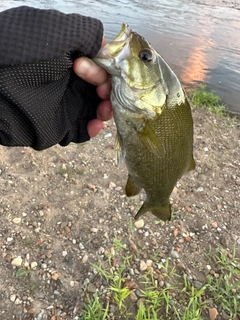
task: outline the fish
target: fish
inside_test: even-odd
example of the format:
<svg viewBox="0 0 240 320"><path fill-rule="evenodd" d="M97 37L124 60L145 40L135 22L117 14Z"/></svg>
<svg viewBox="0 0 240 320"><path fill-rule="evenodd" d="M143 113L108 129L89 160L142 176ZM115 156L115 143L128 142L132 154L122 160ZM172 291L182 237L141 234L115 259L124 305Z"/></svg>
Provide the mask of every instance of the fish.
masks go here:
<svg viewBox="0 0 240 320"><path fill-rule="evenodd" d="M132 30L127 24L123 23L120 31L116 38L101 48L94 60L99 65L107 70L111 77L112 88L110 97L113 109L113 115L117 130L118 152L118 162L123 157L128 171L128 177L125 189L127 197L137 196L143 188L146 198L134 219L140 218L145 213L150 212L158 218L164 221L171 220L172 210L169 198L177 182L185 172L195 170L195 162L193 156L193 120L189 100L178 78L166 62L145 38Z"/></svg>

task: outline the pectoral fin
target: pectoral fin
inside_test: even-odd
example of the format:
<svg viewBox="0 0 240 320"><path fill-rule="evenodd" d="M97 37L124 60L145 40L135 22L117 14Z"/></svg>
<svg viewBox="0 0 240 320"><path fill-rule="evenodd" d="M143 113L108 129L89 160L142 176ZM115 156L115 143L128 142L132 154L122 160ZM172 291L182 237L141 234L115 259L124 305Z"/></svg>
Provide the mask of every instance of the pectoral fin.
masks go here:
<svg viewBox="0 0 240 320"><path fill-rule="evenodd" d="M172 212L170 203L168 203L165 205L163 205L158 207L154 207L148 206L144 201L144 203L136 215L135 218L136 219L140 218L143 214L149 211L151 211L151 213L161 220L166 221L172 220L171 219L171 212Z"/></svg>
<svg viewBox="0 0 240 320"><path fill-rule="evenodd" d="M191 171L195 169L196 165L194 158L193 159L193 156L191 160L187 171Z"/></svg>
<svg viewBox="0 0 240 320"><path fill-rule="evenodd" d="M144 128L140 131L139 129L138 133L140 138L146 147L158 157L160 158L164 157L165 153L164 145L163 144L153 129L146 123L145 122Z"/></svg>
<svg viewBox="0 0 240 320"><path fill-rule="evenodd" d="M133 178L129 175L128 178L127 183L125 189L126 195L129 197L137 195L141 190L142 188L137 185Z"/></svg>
<svg viewBox="0 0 240 320"><path fill-rule="evenodd" d="M122 141L120 136L119 133L117 133L116 138L115 144L116 156L115 160L117 165L119 165L121 161L124 157L124 154L122 146Z"/></svg>

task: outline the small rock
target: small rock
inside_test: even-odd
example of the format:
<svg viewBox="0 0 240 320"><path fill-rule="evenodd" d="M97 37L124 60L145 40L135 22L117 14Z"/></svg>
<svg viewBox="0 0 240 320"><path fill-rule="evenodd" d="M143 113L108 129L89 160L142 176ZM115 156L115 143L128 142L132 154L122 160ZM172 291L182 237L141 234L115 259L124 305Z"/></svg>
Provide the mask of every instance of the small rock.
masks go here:
<svg viewBox="0 0 240 320"><path fill-rule="evenodd" d="M84 255L82 259L82 263L86 263L88 260L88 255Z"/></svg>
<svg viewBox="0 0 240 320"><path fill-rule="evenodd" d="M109 183L109 188L111 189L116 188L116 184L112 182Z"/></svg>
<svg viewBox="0 0 240 320"><path fill-rule="evenodd" d="M18 267L22 265L22 261L23 261L21 257L19 255L18 257L13 259L11 263L12 265Z"/></svg>
<svg viewBox="0 0 240 320"><path fill-rule="evenodd" d="M38 265L39 264L35 261L30 264L31 269L35 269Z"/></svg>
<svg viewBox="0 0 240 320"><path fill-rule="evenodd" d="M63 257L66 257L68 253L66 252L68 251L63 251L62 254Z"/></svg>
<svg viewBox="0 0 240 320"><path fill-rule="evenodd" d="M193 280L193 286L198 290L200 290L203 286L204 285L200 282L195 280L194 282Z"/></svg>
<svg viewBox="0 0 240 320"><path fill-rule="evenodd" d="M87 287L87 291L91 293L95 293L96 291L96 286L94 284L90 283L89 283Z"/></svg>
<svg viewBox="0 0 240 320"><path fill-rule="evenodd" d="M25 217L27 216L27 213L23 212L22 211L22 216Z"/></svg>
<svg viewBox="0 0 240 320"><path fill-rule="evenodd" d="M112 137L112 133L108 133L104 135L104 139L108 139L108 138Z"/></svg>
<svg viewBox="0 0 240 320"><path fill-rule="evenodd" d="M179 233L179 229L177 228L176 227L173 231L173 236L176 237L177 237L178 233Z"/></svg>
<svg viewBox="0 0 240 320"><path fill-rule="evenodd" d="M180 270L185 270L186 268L186 267L183 262L180 261L177 265L177 268Z"/></svg>
<svg viewBox="0 0 240 320"><path fill-rule="evenodd" d="M17 305L19 305L23 302L18 298L16 298L15 303Z"/></svg>
<svg viewBox="0 0 240 320"><path fill-rule="evenodd" d="M60 275L60 273L58 272L54 272L51 276L51 278L55 281L57 281L59 279Z"/></svg>
<svg viewBox="0 0 240 320"><path fill-rule="evenodd" d="M75 283L74 281L70 281L70 286L73 287L74 287Z"/></svg>
<svg viewBox="0 0 240 320"><path fill-rule="evenodd" d="M16 294L12 294L10 297L10 301L13 302L15 302L16 298Z"/></svg>
<svg viewBox="0 0 240 320"><path fill-rule="evenodd" d="M143 228L144 226L144 220L142 219L140 219L136 221L135 222L134 224L137 229Z"/></svg>
<svg viewBox="0 0 240 320"><path fill-rule="evenodd" d="M211 223L212 227L216 229L218 226L217 222L215 221L214 221Z"/></svg>
<svg viewBox="0 0 240 320"><path fill-rule="evenodd" d="M97 191L97 187L96 186L92 184L88 184L88 188L94 192L95 194Z"/></svg>
<svg viewBox="0 0 240 320"><path fill-rule="evenodd" d="M79 243L79 248L82 250L84 250L84 245L81 243Z"/></svg>
<svg viewBox="0 0 240 320"><path fill-rule="evenodd" d="M33 314L37 311L36 310L35 308L31 308L26 312L29 314Z"/></svg>
<svg viewBox="0 0 240 320"><path fill-rule="evenodd" d="M144 260L141 260L140 263L140 271L145 271L148 267Z"/></svg>
<svg viewBox="0 0 240 320"><path fill-rule="evenodd" d="M146 261L146 265L149 267L152 267L153 261L149 259L149 260Z"/></svg>
<svg viewBox="0 0 240 320"><path fill-rule="evenodd" d="M137 302L137 307L139 308L142 303L144 306L145 299L144 298L140 298Z"/></svg>
<svg viewBox="0 0 240 320"><path fill-rule="evenodd" d="M137 302L138 301L138 297L136 295L134 291L131 291L130 296L130 300L133 302Z"/></svg>
<svg viewBox="0 0 240 320"><path fill-rule="evenodd" d="M15 218L11 221L15 224L17 224L21 223L21 218L19 217Z"/></svg>
<svg viewBox="0 0 240 320"><path fill-rule="evenodd" d="M98 232L98 229L94 227L90 229L91 232L96 233Z"/></svg>
<svg viewBox="0 0 240 320"><path fill-rule="evenodd" d="M12 237L7 237L7 242L10 242L14 239Z"/></svg>
<svg viewBox="0 0 240 320"><path fill-rule="evenodd" d="M171 252L171 256L175 259L179 259L179 255L178 252L172 249Z"/></svg>
<svg viewBox="0 0 240 320"><path fill-rule="evenodd" d="M209 309L209 319L211 320L215 320L217 318L218 312L216 308L213 308Z"/></svg>
<svg viewBox="0 0 240 320"><path fill-rule="evenodd" d="M205 269L208 275L209 271L210 273L211 267L210 265L206 265L205 268Z"/></svg>
<svg viewBox="0 0 240 320"><path fill-rule="evenodd" d="M9 263L10 263L12 259L12 255L9 253L4 256L4 260Z"/></svg>
<svg viewBox="0 0 240 320"><path fill-rule="evenodd" d="M46 263L42 263L41 266L42 269L46 269L47 268L47 264Z"/></svg>

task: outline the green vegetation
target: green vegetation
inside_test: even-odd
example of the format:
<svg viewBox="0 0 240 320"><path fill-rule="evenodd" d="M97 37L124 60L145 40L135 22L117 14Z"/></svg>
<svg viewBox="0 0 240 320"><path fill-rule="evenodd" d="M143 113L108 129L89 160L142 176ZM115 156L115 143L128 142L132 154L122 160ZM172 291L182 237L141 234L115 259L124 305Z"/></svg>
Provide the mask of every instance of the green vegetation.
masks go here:
<svg viewBox="0 0 240 320"><path fill-rule="evenodd" d="M16 278L19 278L24 277L33 272L33 270L31 269L19 268L16 273Z"/></svg>
<svg viewBox="0 0 240 320"><path fill-rule="evenodd" d="M78 169L68 165L63 164L62 166L57 169L56 174L59 174L66 177L66 178L70 179L77 175L82 175L84 173L83 170Z"/></svg>
<svg viewBox="0 0 240 320"><path fill-rule="evenodd" d="M221 101L220 97L217 96L214 91L206 91L206 85L201 84L198 88L197 88L191 91L189 95L191 100L194 105L201 107L207 110L220 117L226 114L226 108L224 104Z"/></svg>
<svg viewBox="0 0 240 320"><path fill-rule="evenodd" d="M217 277L207 276L207 288L208 294L212 297L216 304L221 306L229 315L231 319L235 319L240 313L240 263L239 259L236 259L236 251L234 247L233 252L230 256L227 251L218 249L216 253L213 253L213 259L216 264L218 270L217 273Z"/></svg>
<svg viewBox="0 0 240 320"><path fill-rule="evenodd" d="M113 305L119 319L154 320L201 320L208 319L208 310L213 307L224 311L229 320L237 320L240 313L240 274L239 259L236 258L235 248L232 253L218 249L207 253L205 257L208 262L217 272L206 276L206 282L197 287L191 279L184 273L179 273L168 259L164 263L160 262L160 254L155 256L152 267L131 279L127 275L129 269L134 262L133 256L124 255L126 250L120 241L115 239L115 254L119 253L120 264L115 264L114 268L111 263L114 256L110 253L109 259L100 265L92 264L93 268L98 275L104 278L106 285L107 298L98 296L98 290L90 297L88 294L88 302L84 306L80 319L85 320L91 319L92 320L109 319Z"/></svg>

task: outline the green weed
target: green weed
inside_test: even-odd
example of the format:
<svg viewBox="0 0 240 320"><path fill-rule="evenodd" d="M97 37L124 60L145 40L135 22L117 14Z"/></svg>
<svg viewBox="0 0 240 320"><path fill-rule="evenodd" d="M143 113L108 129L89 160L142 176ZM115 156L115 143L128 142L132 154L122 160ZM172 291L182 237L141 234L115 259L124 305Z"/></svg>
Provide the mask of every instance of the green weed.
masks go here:
<svg viewBox="0 0 240 320"><path fill-rule="evenodd" d="M229 253L224 250L217 249L216 253L212 254L212 259L216 266L217 272L218 277L209 275L207 278L207 289L208 293L212 298L216 304L222 307L229 315L231 319L235 319L240 313L240 259L236 259L236 252L235 247L229 259Z"/></svg>
<svg viewBox="0 0 240 320"><path fill-rule="evenodd" d="M150 320L204 320L213 303L217 308L225 311L231 320L236 320L240 312L240 274L239 259L236 258L236 252L235 247L232 253L218 249L213 252L206 253L206 257L211 261L210 263L219 275L219 277L209 275L200 288L195 288L188 278L186 274L180 275L175 268L169 259L164 262L160 261L161 255L157 251L152 259L154 262L153 268L142 274L137 277L138 281L136 294L138 298L137 307L136 311L129 311L129 303L135 304L130 299L126 300L134 289L130 289L125 284L127 280L126 275L132 262L133 256L124 256L125 251L122 243L119 239L115 238L113 242L116 251L120 251L121 257L121 262L119 267L112 268L110 259L108 265L100 266L96 265L92 265L95 270L106 280L106 285L107 289L111 294L108 301L115 304L118 309L118 315L123 319ZM105 308L95 295L85 308L80 319L108 319L109 315L109 303ZM161 276L156 278L157 273L152 271L157 268ZM165 280L160 287L161 279Z"/></svg>
<svg viewBox="0 0 240 320"><path fill-rule="evenodd" d="M63 164L62 166L57 169L56 174L61 174L59 175L66 176L67 178L71 178L77 175L83 175L84 171L80 169L75 168L71 166Z"/></svg>
<svg viewBox="0 0 240 320"><path fill-rule="evenodd" d="M191 91L189 95L191 100L194 105L201 107L208 110L215 115L220 117L226 114L226 108L224 104L221 101L220 97L217 96L214 91L206 91L206 85L201 84L198 88L197 88Z"/></svg>
<svg viewBox="0 0 240 320"><path fill-rule="evenodd" d="M31 269L19 268L17 272L16 273L16 278L19 278L24 277L33 272L33 270Z"/></svg>
<svg viewBox="0 0 240 320"><path fill-rule="evenodd" d="M81 318L79 319L86 320L104 320L108 318L109 305L108 301L106 307L103 306L99 300L98 296L96 295L94 295L94 296L92 299L88 297L88 304L86 304L84 305L84 309L81 315Z"/></svg>

